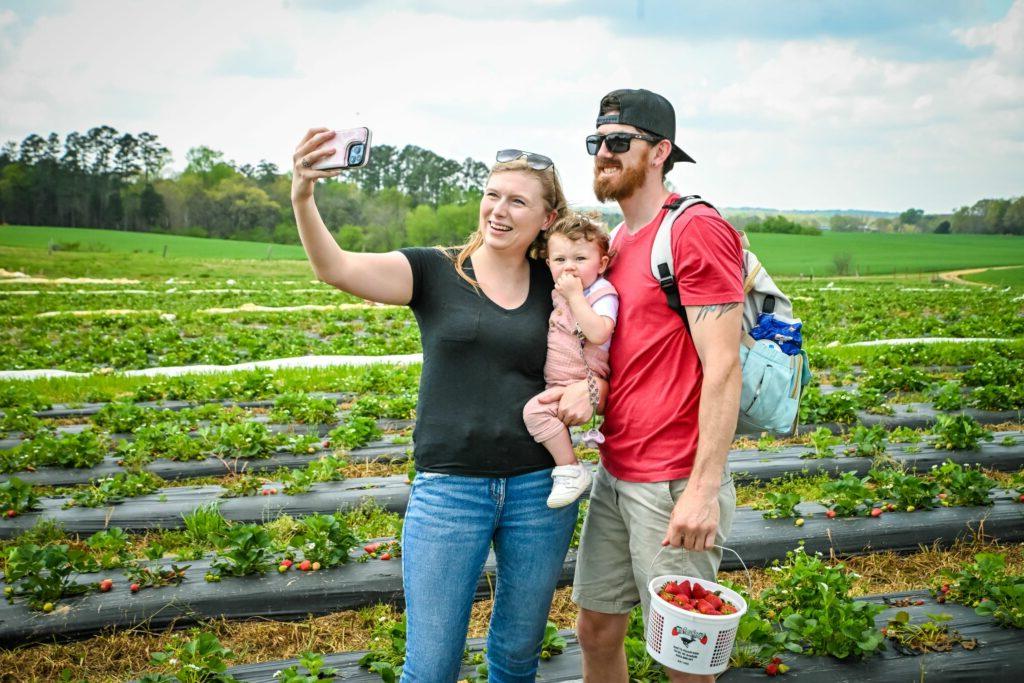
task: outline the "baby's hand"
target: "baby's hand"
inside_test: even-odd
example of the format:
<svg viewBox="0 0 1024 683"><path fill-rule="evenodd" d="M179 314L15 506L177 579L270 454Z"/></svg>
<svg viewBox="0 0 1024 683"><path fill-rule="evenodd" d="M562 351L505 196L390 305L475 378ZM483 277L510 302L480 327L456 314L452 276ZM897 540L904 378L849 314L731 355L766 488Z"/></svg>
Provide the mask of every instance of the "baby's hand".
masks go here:
<svg viewBox="0 0 1024 683"><path fill-rule="evenodd" d="M577 296L582 296L583 290L582 282L580 278L573 274L568 272L563 272L559 277L555 284L555 290L568 300Z"/></svg>

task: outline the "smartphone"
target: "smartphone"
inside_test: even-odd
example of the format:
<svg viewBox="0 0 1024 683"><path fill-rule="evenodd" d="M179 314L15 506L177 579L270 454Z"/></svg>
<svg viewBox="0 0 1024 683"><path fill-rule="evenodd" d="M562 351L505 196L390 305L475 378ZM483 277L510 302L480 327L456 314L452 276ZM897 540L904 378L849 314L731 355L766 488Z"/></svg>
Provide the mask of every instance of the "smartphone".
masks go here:
<svg viewBox="0 0 1024 683"><path fill-rule="evenodd" d="M314 164L312 168L318 170L349 169L363 167L369 162L371 142L371 131L365 127L335 131L335 136L324 142L318 149L334 147L336 151L331 155Z"/></svg>

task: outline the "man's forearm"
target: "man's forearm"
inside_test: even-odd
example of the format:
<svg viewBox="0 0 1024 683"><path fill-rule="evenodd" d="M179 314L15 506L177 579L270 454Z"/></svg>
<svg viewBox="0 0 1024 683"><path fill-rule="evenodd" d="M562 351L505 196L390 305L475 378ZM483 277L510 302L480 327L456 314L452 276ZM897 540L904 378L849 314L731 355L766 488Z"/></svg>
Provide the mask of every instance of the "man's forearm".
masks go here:
<svg viewBox="0 0 1024 683"><path fill-rule="evenodd" d="M736 362L705 373L702 382L698 419L699 435L695 460L688 487L693 486L709 495L717 495L727 460L728 454L736 429L742 385L740 365L737 357Z"/></svg>

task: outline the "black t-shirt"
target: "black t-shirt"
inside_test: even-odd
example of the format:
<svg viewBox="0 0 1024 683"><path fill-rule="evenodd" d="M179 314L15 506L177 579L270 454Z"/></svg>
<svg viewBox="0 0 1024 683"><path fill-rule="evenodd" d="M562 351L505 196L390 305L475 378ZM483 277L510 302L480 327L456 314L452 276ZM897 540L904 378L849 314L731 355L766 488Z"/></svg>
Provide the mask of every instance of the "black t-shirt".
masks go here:
<svg viewBox="0 0 1024 683"><path fill-rule="evenodd" d="M446 254L432 248L406 248L400 250L410 262L413 276L413 292L410 304L419 325L424 356L414 434L416 470L480 477L508 477L554 466L548 450L534 441L526 429L521 412L528 400L546 388L543 377L553 281L544 262L530 260L530 286L525 304L513 310L503 309L460 277ZM471 259L463 267L472 276Z"/></svg>

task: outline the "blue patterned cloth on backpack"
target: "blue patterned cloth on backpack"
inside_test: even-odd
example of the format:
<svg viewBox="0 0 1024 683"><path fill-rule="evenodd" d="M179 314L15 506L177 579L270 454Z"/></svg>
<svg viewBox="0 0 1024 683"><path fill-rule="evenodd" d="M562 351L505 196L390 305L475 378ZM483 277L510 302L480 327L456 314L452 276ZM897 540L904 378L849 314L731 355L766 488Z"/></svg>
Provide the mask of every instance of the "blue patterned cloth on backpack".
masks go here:
<svg viewBox="0 0 1024 683"><path fill-rule="evenodd" d="M799 354L802 346L802 324L798 322L787 322L777 319L773 313L760 313L757 324L748 332L752 338L756 340L766 339L774 342L779 345L783 352L791 356Z"/></svg>

